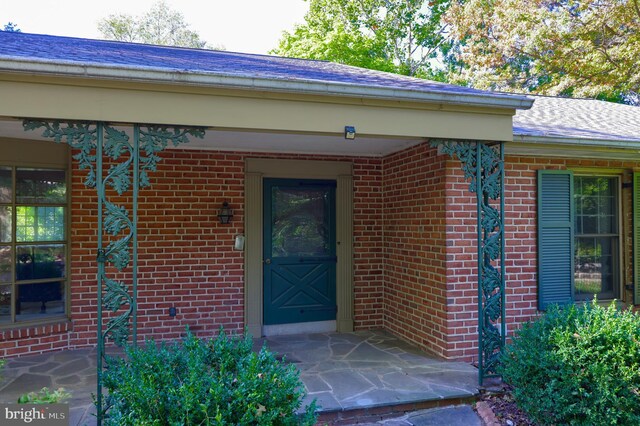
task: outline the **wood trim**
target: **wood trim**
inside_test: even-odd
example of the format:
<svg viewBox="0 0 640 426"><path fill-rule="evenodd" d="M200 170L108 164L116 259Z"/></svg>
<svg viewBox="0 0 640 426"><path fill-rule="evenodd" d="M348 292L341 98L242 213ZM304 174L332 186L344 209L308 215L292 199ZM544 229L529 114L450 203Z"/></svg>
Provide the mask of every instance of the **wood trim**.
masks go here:
<svg viewBox="0 0 640 426"><path fill-rule="evenodd" d="M336 291L338 309L337 318L337 331L342 332L353 331L354 314L353 301L353 189L352 164L348 162L300 160L266 159L249 158L245 163L245 224L246 242L245 265L245 323L249 332L256 337L262 335L263 319L263 279L262 275L263 211L263 178L333 179L337 181L336 196L336 237L338 242L337 249L337 272Z"/></svg>
<svg viewBox="0 0 640 426"><path fill-rule="evenodd" d="M0 138L0 163L9 166L25 166L23 165L62 168L69 171L70 157L70 149L66 143L57 144L51 141L37 141L25 139Z"/></svg>
<svg viewBox="0 0 640 426"><path fill-rule="evenodd" d="M245 326L250 334L257 337L262 335L263 313L262 262L263 232L262 218L263 204L262 198L263 188L263 173L247 171L245 177L245 231L246 237L245 252Z"/></svg>
<svg viewBox="0 0 640 426"><path fill-rule="evenodd" d="M398 108L401 102L383 106L360 104L351 104L316 102L299 99L293 100L264 98L259 96L251 98L213 94L180 93L134 89L90 87L44 83L17 82L0 80L0 98L13 101L0 104L0 116L11 117L29 117L45 119L104 121L114 123L151 123L267 131L277 131L341 135L346 125L355 126L359 135L390 137L426 137L456 139L472 139L509 141L513 139L511 114L486 113Z"/></svg>
<svg viewBox="0 0 640 426"><path fill-rule="evenodd" d="M353 311L354 313L353 278L353 178L351 175L343 175L338 177L337 181L336 198L336 222L337 257L338 259L336 271L337 281L336 280L337 302L338 311L337 314L337 332L349 332L354 330ZM338 208L338 206L343 206L343 208Z"/></svg>

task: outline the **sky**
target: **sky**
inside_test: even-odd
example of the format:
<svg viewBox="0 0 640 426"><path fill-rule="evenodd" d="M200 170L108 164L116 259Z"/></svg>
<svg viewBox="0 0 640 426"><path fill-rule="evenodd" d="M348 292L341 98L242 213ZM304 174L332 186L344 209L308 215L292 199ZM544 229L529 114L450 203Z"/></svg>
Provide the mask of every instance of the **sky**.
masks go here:
<svg viewBox="0 0 640 426"><path fill-rule="evenodd" d="M222 45L229 51L266 54L269 50L276 47L282 31L292 29L296 23L303 23L305 14L310 6L305 0L165 0L169 7L182 13L192 29L211 45ZM0 0L0 28L10 21L24 32L90 38L101 38L97 28L97 22L111 14L123 13L135 16L143 15L156 0Z"/></svg>

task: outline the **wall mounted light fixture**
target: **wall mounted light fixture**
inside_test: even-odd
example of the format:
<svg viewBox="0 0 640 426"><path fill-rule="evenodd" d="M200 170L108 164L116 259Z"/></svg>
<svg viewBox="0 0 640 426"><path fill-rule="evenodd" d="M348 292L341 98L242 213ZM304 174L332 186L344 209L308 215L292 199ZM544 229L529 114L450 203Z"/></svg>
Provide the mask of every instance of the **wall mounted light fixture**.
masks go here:
<svg viewBox="0 0 640 426"><path fill-rule="evenodd" d="M345 139L352 140L354 140L356 136L356 130L354 126L345 126L345 131L344 136L345 134Z"/></svg>
<svg viewBox="0 0 640 426"><path fill-rule="evenodd" d="M228 224L233 216L233 210L229 207L228 202L224 201L222 207L220 210L218 215L217 215L221 224Z"/></svg>

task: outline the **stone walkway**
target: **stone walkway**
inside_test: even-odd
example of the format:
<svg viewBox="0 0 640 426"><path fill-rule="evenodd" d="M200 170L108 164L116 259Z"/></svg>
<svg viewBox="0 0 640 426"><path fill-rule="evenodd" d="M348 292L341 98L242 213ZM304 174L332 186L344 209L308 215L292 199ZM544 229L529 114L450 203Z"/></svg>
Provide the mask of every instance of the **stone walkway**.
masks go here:
<svg viewBox="0 0 640 426"><path fill-rule="evenodd" d="M425 408L468 402L478 394L476 369L465 363L440 361L427 356L394 336L382 331L368 331L355 333L335 333L270 337L255 340L256 349L266 342L270 349L296 365L308 392L305 402L317 400L323 421L344 424L373 424L394 414L403 418L390 420L386 423L401 425L439 423L410 423L408 413ZM0 383L0 402L14 402L20 394L46 387L52 388L63 387L72 393L70 403L71 425L95 425L91 395L96 392L95 350L83 349L9 359L4 370L4 381Z"/></svg>
<svg viewBox="0 0 640 426"><path fill-rule="evenodd" d="M56 389L62 387L71 393L71 399L67 400L70 406L70 425L95 425L95 408L93 404L91 395L96 393L96 351L91 349L81 349L26 356L9 359L3 370L4 379L0 384L0 402L16 402L19 396L25 393L39 390L45 387Z"/></svg>
<svg viewBox="0 0 640 426"><path fill-rule="evenodd" d="M316 400L323 414L355 411L354 415L365 416L385 413L384 407L397 406L399 411L427 401L434 402L463 400L477 395L477 369L465 363L444 361L431 358L403 341L385 332L377 331L339 334L335 333L268 337L267 344L272 351L284 355L286 360L295 364L308 391L306 401Z"/></svg>

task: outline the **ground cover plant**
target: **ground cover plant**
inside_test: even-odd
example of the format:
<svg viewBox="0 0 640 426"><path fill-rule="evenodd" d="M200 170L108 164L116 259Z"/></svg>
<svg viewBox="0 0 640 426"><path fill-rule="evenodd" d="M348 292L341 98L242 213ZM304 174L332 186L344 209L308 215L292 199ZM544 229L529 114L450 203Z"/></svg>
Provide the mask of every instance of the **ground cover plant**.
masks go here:
<svg viewBox="0 0 640 426"><path fill-rule="evenodd" d="M63 402L72 397L70 396L72 395L63 388L59 388L55 390L51 390L47 387L43 387L42 389L36 392L31 392L23 394L19 397L17 402L20 404L53 404Z"/></svg>
<svg viewBox="0 0 640 426"><path fill-rule="evenodd" d="M308 406L302 415L297 415L305 391L294 366L278 360L264 347L258 352L252 351L252 341L250 337L228 337L221 328L218 338L210 340L200 340L187 330L186 336L182 341L169 344L156 344L152 339L140 348L127 348L125 358L111 359L103 378L105 387L108 391L106 425L274 425L311 425L315 423L315 403Z"/></svg>
<svg viewBox="0 0 640 426"><path fill-rule="evenodd" d="M629 310L619 310L614 303L605 308L594 301L583 306L552 307L543 315L534 321L527 323L518 331L504 352L501 373L505 381L514 387L512 393L517 404L538 424L545 425L558 424L581 425L623 425L640 424L640 316Z"/></svg>

